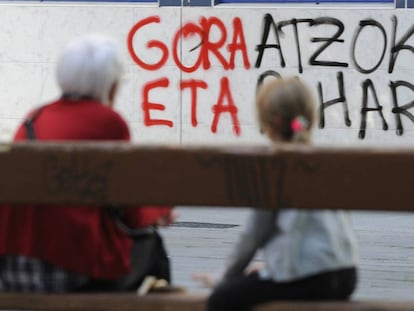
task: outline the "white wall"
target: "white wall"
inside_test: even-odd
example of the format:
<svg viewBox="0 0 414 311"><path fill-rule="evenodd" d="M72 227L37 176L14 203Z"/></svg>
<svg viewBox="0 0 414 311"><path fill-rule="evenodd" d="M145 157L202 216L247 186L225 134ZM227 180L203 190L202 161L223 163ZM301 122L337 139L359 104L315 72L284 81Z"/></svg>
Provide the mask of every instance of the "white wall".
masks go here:
<svg viewBox="0 0 414 311"><path fill-rule="evenodd" d="M73 37L86 32L102 32L115 37L122 48L125 64L125 70L121 91L117 100L117 108L128 121L135 141L141 143L262 143L267 141L257 133L254 106L255 85L260 73L273 69L283 75L297 75L309 82L319 106L318 85L320 81L324 100L339 97L337 75L342 72L344 80L344 92L349 110L351 126L345 125L342 104L336 104L325 109L325 127L315 131L315 142L322 144L336 144L402 146L410 146L414 136L414 123L406 116L400 115L404 132L401 136L396 134L396 114L392 112L393 104L390 81L404 81L414 84L414 70L413 53L406 49L397 54L390 52L395 44L414 46L410 28L414 26L411 10L366 9L238 8L221 7L211 8L162 8L127 5L113 5L3 4L0 9L0 140L9 140L19 122L31 108L59 96L54 76L55 62L63 45ZM309 62L312 55L325 42L312 42L312 38L331 38L338 30L338 26L327 24L312 26L307 22L297 24L303 72L299 72L297 46L292 25L284 26L279 43L287 65L282 68L279 50L269 48L264 50L260 68L254 68L259 53L255 47L261 44L265 14L270 14L275 23L297 19L334 18L345 27L338 39L344 42L333 42L316 59L346 63L348 67L334 66L316 66ZM389 129L385 131L378 111L367 112L367 122L364 140L359 138L363 92L362 83L369 78L373 83ZM132 44L133 50L144 63L154 64L160 61L163 53L157 48L149 49L146 44L151 40L157 40L169 50L166 63L155 70L146 70L134 62L127 47L128 34L135 24L149 18L160 21L145 24L134 33ZM150 118L172 121L174 126L145 124L143 108L144 88L157 80L168 81L168 87L157 87L149 91L148 101L166 106L164 111L150 110ZM207 88L197 88L197 125L192 125L191 93L189 88L180 89L180 81L197 80ZM237 113L213 113L213 106L219 104L219 93L223 91L222 106L229 107L228 97L232 97ZM398 87L397 91L398 105L403 106L414 99L414 92L406 87ZM196 33L180 39L175 50L173 42L179 29L198 31L204 34L202 39ZM201 55L199 68L191 72L183 72L173 59L174 50L185 67L194 66ZM385 47L385 55L378 68L370 73L360 73L352 60L352 54L361 68L370 69L379 61ZM367 26L356 36L361 20L375 19L377 26ZM392 54L397 56L393 73L387 73ZM368 91L367 107L376 108L372 92ZM271 30L266 44L276 44L275 30ZM227 68L230 62L232 45L235 58L235 69ZM239 121L239 132L234 130L234 117ZM398 21L395 40L393 15ZM218 120L216 133L212 129L215 116ZM245 50L249 65L242 58ZM233 23L239 22L241 26L235 30ZM385 30L386 41L381 32L381 27ZM352 42L356 38L356 46L352 50ZM226 80L230 88L223 88ZM400 42L405 34L408 40ZM202 40L203 44L192 51Z"/></svg>

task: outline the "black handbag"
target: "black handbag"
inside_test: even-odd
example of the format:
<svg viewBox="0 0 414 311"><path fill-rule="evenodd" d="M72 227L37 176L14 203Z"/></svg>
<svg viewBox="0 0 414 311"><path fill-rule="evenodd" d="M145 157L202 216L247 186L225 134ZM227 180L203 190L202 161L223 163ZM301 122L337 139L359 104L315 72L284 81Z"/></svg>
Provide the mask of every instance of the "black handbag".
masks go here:
<svg viewBox="0 0 414 311"><path fill-rule="evenodd" d="M127 275L115 281L99 280L92 280L81 290L85 291L93 291L102 290L121 291L136 290L140 285L146 276L153 276L159 279L165 279L169 284L171 279L170 268L170 262L161 237L155 225L142 228L131 228L123 221L123 209L114 207L106 207L105 209L110 217L122 231L130 237L133 241L130 254L131 262L131 272ZM32 113L24 122L26 134L28 140L36 140L36 135L34 127L34 122L46 106L41 106Z"/></svg>
<svg viewBox="0 0 414 311"><path fill-rule="evenodd" d="M125 291L126 290L136 290L140 285L146 276L152 276L158 279L165 279L169 284L171 280L170 265L169 258L165 249L162 238L159 233L155 225L142 228L131 228L125 224L122 218L122 209L112 207L108 207L107 210L110 216L120 229L130 236L133 241L131 249L131 272L119 280L115 282L115 290Z"/></svg>

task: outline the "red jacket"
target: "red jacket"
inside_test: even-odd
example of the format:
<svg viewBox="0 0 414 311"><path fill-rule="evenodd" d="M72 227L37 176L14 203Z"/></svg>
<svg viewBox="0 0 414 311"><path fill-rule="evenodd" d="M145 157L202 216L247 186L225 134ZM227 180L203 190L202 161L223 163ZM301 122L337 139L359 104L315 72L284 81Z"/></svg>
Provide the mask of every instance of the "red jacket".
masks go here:
<svg viewBox="0 0 414 311"><path fill-rule="evenodd" d="M82 206L78 207L56 206L0 206L0 255L20 255L38 258L68 270L92 277L103 279L115 279L129 272L130 268L130 256L131 240L114 223L103 208ZM71 102L60 100L45 107L39 115L34 124L36 139L43 140L129 140L130 136L127 125L120 115L110 108L96 101L89 101ZM126 220L130 226L140 227L155 223L160 217L165 216L172 210L168 207L151 208L147 207L125 209ZM26 139L26 131L21 124L13 140L18 141Z"/></svg>

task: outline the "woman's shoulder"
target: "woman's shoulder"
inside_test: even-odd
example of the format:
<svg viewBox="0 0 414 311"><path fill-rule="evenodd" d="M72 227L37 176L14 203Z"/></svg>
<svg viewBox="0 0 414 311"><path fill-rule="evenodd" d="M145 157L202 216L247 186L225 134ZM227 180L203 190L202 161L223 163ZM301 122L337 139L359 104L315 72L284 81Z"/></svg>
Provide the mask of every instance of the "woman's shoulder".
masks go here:
<svg viewBox="0 0 414 311"><path fill-rule="evenodd" d="M74 110L79 109L77 114L76 114L78 118L84 118L85 121L90 119L90 126L94 126L99 128L102 132L103 137L110 139L123 139L127 140L130 138L129 129L126 120L116 111L112 108L100 102L96 101L86 101L78 103L79 107Z"/></svg>
<svg viewBox="0 0 414 311"><path fill-rule="evenodd" d="M103 103L96 101L86 101L81 103L83 105L94 113L98 114L97 116L102 115L100 116L105 116L111 119L119 121L125 121L124 119L119 112L118 112L113 108Z"/></svg>
<svg viewBox="0 0 414 311"><path fill-rule="evenodd" d="M100 120L102 122L106 124L113 125L119 124L126 125L126 121L122 115L111 107L102 103L98 101L84 101L78 103L79 110L83 110L85 117L95 119L96 121Z"/></svg>
<svg viewBox="0 0 414 311"><path fill-rule="evenodd" d="M105 123L103 126L107 127L109 131L109 129L114 132L118 133L116 136L123 139L129 139L130 137L129 129L126 121L121 115L121 114L116 111L112 108L104 105L101 105L101 109L102 118Z"/></svg>

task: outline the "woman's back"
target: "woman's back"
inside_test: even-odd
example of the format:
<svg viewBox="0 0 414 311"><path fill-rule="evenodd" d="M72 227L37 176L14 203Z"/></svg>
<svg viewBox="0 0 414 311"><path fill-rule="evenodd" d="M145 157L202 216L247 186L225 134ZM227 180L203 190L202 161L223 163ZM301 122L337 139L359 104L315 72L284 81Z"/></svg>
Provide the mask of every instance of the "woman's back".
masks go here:
<svg viewBox="0 0 414 311"><path fill-rule="evenodd" d="M114 223L107 212L101 207L65 206L23 206L18 208L7 206L0 206L0 254L15 254L44 259L65 269L85 275L101 278L115 278L129 272L129 253L124 250L130 249L131 241ZM33 122L37 140L61 141L70 140L129 140L129 132L125 121L112 109L95 100L69 101L61 99L41 108ZM95 163L94 159L81 163L74 159L69 159L65 163L51 157L45 168L50 174L54 174L59 187L67 187L73 185L70 180L80 180L81 175L90 169L102 175L82 180L84 184L72 190L77 191L105 187L101 177L108 173L109 166ZM27 133L23 123L15 134L15 141L27 140ZM13 244L7 241L13 236ZM54 190L52 185L50 189L52 195Z"/></svg>
<svg viewBox="0 0 414 311"><path fill-rule="evenodd" d="M129 140L129 131L126 123L120 115L111 108L96 100L88 99L76 101L61 99L42 107L33 123L36 134L36 139L41 140ZM15 141L26 140L27 136L25 127L21 125L15 135ZM33 111L29 116L36 113L38 111Z"/></svg>
<svg viewBox="0 0 414 311"><path fill-rule="evenodd" d="M357 260L357 242L353 232L349 213L342 211L320 210L310 211L306 210L286 209L282 209L275 214L275 231L264 246L264 255L267 266L263 272L263 276L266 274L273 279L279 281L292 280L307 276L324 271L356 266Z"/></svg>

